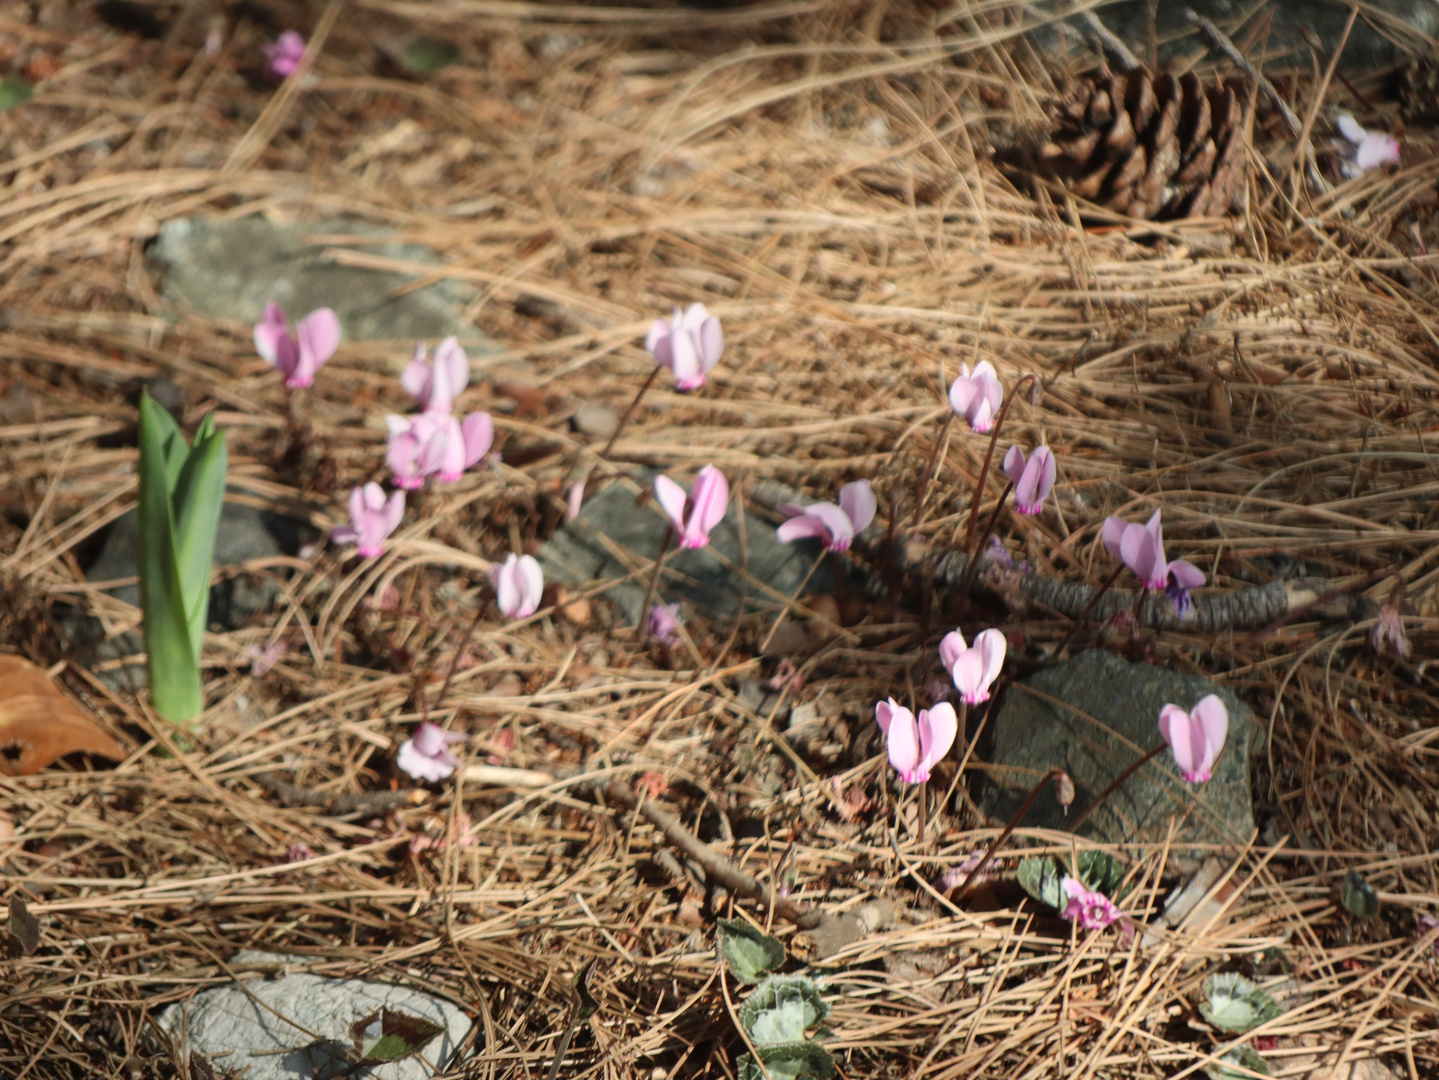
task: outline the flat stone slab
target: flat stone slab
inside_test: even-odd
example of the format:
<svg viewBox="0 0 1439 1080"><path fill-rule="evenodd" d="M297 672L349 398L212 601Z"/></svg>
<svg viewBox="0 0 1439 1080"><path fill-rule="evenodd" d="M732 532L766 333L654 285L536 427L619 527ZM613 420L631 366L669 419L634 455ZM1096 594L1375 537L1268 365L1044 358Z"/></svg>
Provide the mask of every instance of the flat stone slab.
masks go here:
<svg viewBox="0 0 1439 1080"><path fill-rule="evenodd" d="M783 600L793 596L815 564L821 549L817 541L784 544L776 538L774 524L744 509L745 543L740 544L739 509L732 497L725 518L711 534L710 546L696 550L669 549L656 602L683 601L702 612L731 617L739 614L745 571L750 576L744 611L777 610ZM642 490L634 480L618 479L586 501L578 518L565 524L544 546L538 556L548 580L584 583L624 577L637 567L646 567L634 581L611 589L605 596L616 603L627 623L637 625L652 566L669 524L655 502L637 506ZM828 556L805 585L806 592L819 593L833 588L832 564Z"/></svg>
<svg viewBox="0 0 1439 1080"><path fill-rule="evenodd" d="M375 242L352 250L427 265L442 265L431 248L398 242L391 231L354 219L327 219L280 227L257 215L233 220L195 218L165 222L147 254L165 272L161 293L168 300L213 318L257 323L267 302L277 300L294 320L318 307L330 307L338 313L345 340L420 340L457 336L468 349L486 350L494 348L464 317L465 306L478 294L473 288L453 281L441 281L398 295L398 290L413 283L413 275L340 265L322 255L325 247L308 242L315 235L360 235L376 237Z"/></svg>
<svg viewBox="0 0 1439 1080"><path fill-rule="evenodd" d="M158 1017L161 1030L184 1041L185 1047L206 1056L218 1075L229 1069L249 1080L333 1080L347 1075L351 1067L339 1048L352 1045L351 1026L383 1007L440 1024L446 1029L417 1055L399 1061L359 1070L351 1075L379 1080L428 1080L448 1065L473 1025L464 1012L451 1003L403 986L379 982L331 978L299 972L274 978L247 979L241 986L223 986L199 992L191 1001L173 1004ZM232 957L231 966L261 963L312 964L314 957L286 956L246 949Z"/></svg>
<svg viewBox="0 0 1439 1080"><path fill-rule="evenodd" d="M1229 691L1199 676L1183 674L1093 650L1036 673L1006 690L992 723L994 732L993 769L980 806L990 817L1008 822L1041 775L1059 765L1075 782L1076 796L1069 815L1079 814L1134 761L1162 741L1157 724L1160 708L1169 702L1190 710L1206 694L1218 694L1230 713L1227 742L1208 783L1186 783L1167 749L1138 770L1081 825L1080 834L1108 843L1163 842L1173 818L1177 843L1243 846L1254 829L1249 767L1262 742L1253 712ZM1068 821L1049 784L1020 826L1065 830Z"/></svg>

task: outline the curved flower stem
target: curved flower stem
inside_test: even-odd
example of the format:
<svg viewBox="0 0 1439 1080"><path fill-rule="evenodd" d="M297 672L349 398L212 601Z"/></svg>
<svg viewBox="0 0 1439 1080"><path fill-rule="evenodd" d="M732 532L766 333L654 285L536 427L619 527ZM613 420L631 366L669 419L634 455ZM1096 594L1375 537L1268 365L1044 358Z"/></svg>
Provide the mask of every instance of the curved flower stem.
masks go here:
<svg viewBox="0 0 1439 1080"><path fill-rule="evenodd" d="M1122 563L1115 568L1110 576L1094 594L1072 624L1069 630L1052 655L1057 659L1068 645L1076 632L1084 625L1088 617L1104 594L1115 584L1118 578L1125 568Z"/></svg>
<svg viewBox="0 0 1439 1080"><path fill-rule="evenodd" d="M955 413L951 410L946 418L936 439L921 485L918 495L918 499L911 527L917 527L920 520L927 492L935 472L939 455L948 433L949 429L955 418Z"/></svg>
<svg viewBox="0 0 1439 1080"><path fill-rule="evenodd" d="M655 561L654 569L639 616L637 629L641 643L649 637L649 614L657 591L659 579L663 563L675 534L674 526L668 526Z"/></svg>
<svg viewBox="0 0 1439 1080"><path fill-rule="evenodd" d="M640 404L642 399L650 388L658 375L661 367L657 364L642 385L629 406L618 422L614 431L599 456L604 459L608 457L621 432Z"/></svg>
<svg viewBox="0 0 1439 1080"><path fill-rule="evenodd" d="M1090 815L1100 805L1141 767L1166 749L1168 744L1162 742L1135 761L1122 772L1080 813L1076 816L1069 826L1069 832L1077 832L1078 828Z"/></svg>
<svg viewBox="0 0 1439 1080"><path fill-rule="evenodd" d="M972 880L982 873L1002 845L1006 842L1047 784L1065 774L1062 768L1054 768L1042 776L1003 830L990 845L977 865L963 880L955 891L957 895L962 895Z"/></svg>
<svg viewBox="0 0 1439 1080"><path fill-rule="evenodd" d="M1010 480L999 499L980 539L977 549L971 558L959 590L960 604L967 607L970 591L982 560L982 552L990 536L994 534L998 519L1007 499L1015 486ZM962 618L964 612L962 607L960 613Z"/></svg>
<svg viewBox="0 0 1439 1080"><path fill-rule="evenodd" d="M927 780L919 782L917 795L918 799L918 818L917 841L920 847L924 846L925 840L927 809Z"/></svg>
<svg viewBox="0 0 1439 1080"><path fill-rule="evenodd" d="M453 657L432 708L438 710L441 706L455 674L462 656L480 622L489 611L494 597L487 597L485 601L480 605L474 618L469 625ZM431 706L425 706L425 698L421 694L421 702L425 720L427 720Z"/></svg>
<svg viewBox="0 0 1439 1080"><path fill-rule="evenodd" d="M973 495L970 515L962 548L966 552L972 552L971 543L977 522L978 511L997 441L1010 407L1020 390L1026 383L1034 380L1036 376L1032 373L1026 375L1017 382L1010 394L1006 396L991 431L989 443Z"/></svg>
<svg viewBox="0 0 1439 1080"><path fill-rule="evenodd" d="M811 567L790 598L790 602L794 603L823 561L825 553L822 549L819 557ZM788 613L788 605L780 613L760 645L758 652L762 655Z"/></svg>

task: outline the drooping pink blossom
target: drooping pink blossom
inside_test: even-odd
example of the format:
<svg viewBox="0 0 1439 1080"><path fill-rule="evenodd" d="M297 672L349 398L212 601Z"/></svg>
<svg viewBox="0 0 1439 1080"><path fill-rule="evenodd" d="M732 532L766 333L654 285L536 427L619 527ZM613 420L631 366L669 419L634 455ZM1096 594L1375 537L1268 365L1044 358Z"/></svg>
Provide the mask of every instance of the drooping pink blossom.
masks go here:
<svg viewBox="0 0 1439 1080"><path fill-rule="evenodd" d="M311 385L319 369L333 356L342 337L339 318L331 308L316 309L299 321L292 335L287 315L281 305L272 301L266 305L262 320L253 327L254 344L260 356L285 375L285 386L294 389Z"/></svg>
<svg viewBox="0 0 1439 1080"><path fill-rule="evenodd" d="M242 658L248 661L251 675L256 678L262 677L272 670L289 649L284 641L276 641L263 644L252 644L246 647L242 654Z"/></svg>
<svg viewBox="0 0 1439 1080"><path fill-rule="evenodd" d="M448 748L452 744L465 741L466 735L458 733L446 732L436 724L425 722L418 727L411 738L402 743L397 754L396 763L399 768L417 780L440 781L450 776L461 763Z"/></svg>
<svg viewBox="0 0 1439 1080"><path fill-rule="evenodd" d="M775 530L779 540L787 543L798 539L812 537L821 539L829 551L843 551L849 548L855 535L863 531L873 520L876 510L876 500L869 480L858 480L845 485L840 489L838 504L823 502L802 506L787 504L780 506L781 512L791 516Z"/></svg>
<svg viewBox="0 0 1439 1080"><path fill-rule="evenodd" d="M543 574L539 563L531 556L510 554L503 564L495 565L490 572L490 582L496 593L496 604L508 618L524 618L533 614L539 607L543 591Z"/></svg>
<svg viewBox="0 0 1439 1080"><path fill-rule="evenodd" d="M350 525L335 527L331 533L331 540L338 543L356 543L359 556L372 559L383 553L383 542L393 532L403 517L405 500L403 491L396 491L387 498L379 484L371 482L363 486L354 488L349 501Z"/></svg>
<svg viewBox="0 0 1439 1080"><path fill-rule="evenodd" d="M1002 389L996 370L988 360L982 360L977 363L972 373L967 365L961 365L961 372L949 389L949 399L954 413L964 418L976 433L988 433L991 429L1002 400Z"/></svg>
<svg viewBox="0 0 1439 1080"><path fill-rule="evenodd" d="M648 623L649 632L665 646L672 647L680 644L683 622L679 615L679 603L656 604L651 607Z"/></svg>
<svg viewBox="0 0 1439 1080"><path fill-rule="evenodd" d="M1002 670L1007 649L1007 641L1001 630L991 628L978 633L972 646L967 646L961 633L957 630L946 635L941 641L939 649L941 661L951 676L964 701L970 704L979 704L989 699L991 686Z"/></svg>
<svg viewBox="0 0 1439 1080"><path fill-rule="evenodd" d="M1006 454L1002 467L1004 472L1014 484L1015 506L1019 513L1027 515L1037 515L1042 511L1044 502L1054 487L1057 473L1054 456L1047 446L1041 445L1027 457L1019 446L1015 444Z"/></svg>
<svg viewBox="0 0 1439 1080"><path fill-rule="evenodd" d="M1077 921L1087 930L1102 930L1122 917L1122 913L1110 898L1101 892L1088 889L1079 881L1067 875L1061 879L1061 890L1068 902L1060 913L1062 917Z"/></svg>
<svg viewBox="0 0 1439 1080"><path fill-rule="evenodd" d="M671 369L675 388L679 390L692 390L702 386L708 373L719 360L724 348L724 335L718 318L710 315L703 304L695 303L682 312L676 307L671 319L656 319L647 334L645 346L659 366Z"/></svg>
<svg viewBox="0 0 1439 1080"><path fill-rule="evenodd" d="M679 484L662 474L655 477L654 492L659 505L670 521L683 548L695 549L705 547L710 541L710 533L724 517L728 501L728 483L722 473L711 464L701 469L693 482L689 496L689 519L685 521L686 494Z"/></svg>
<svg viewBox="0 0 1439 1080"><path fill-rule="evenodd" d="M917 720L913 712L891 699L877 703L875 711L876 722L885 736L889 760L904 782L914 784L926 782L934 765L946 755L953 744L958 728L958 717L952 705L943 702L928 710L920 710Z"/></svg>
<svg viewBox="0 0 1439 1080"><path fill-rule="evenodd" d="M1391 601L1381 605L1375 626L1370 630L1369 641L1374 651L1381 654L1389 649L1401 658L1409 655L1411 646L1403 625L1403 619L1399 606Z"/></svg>
<svg viewBox="0 0 1439 1080"><path fill-rule="evenodd" d="M454 400L469 382L470 367L467 355L454 336L444 339L435 349L433 364L426 360L426 350L423 343L417 343L412 361L401 374L401 386L419 401L424 412L446 414L452 411Z"/></svg>
<svg viewBox="0 0 1439 1080"><path fill-rule="evenodd" d="M1130 524L1117 517L1105 518L1102 529L1102 538L1107 550L1126 565L1139 579L1145 589L1164 589L1171 598L1180 617L1187 617L1192 609L1189 591L1205 584L1205 576L1199 568L1185 560L1167 561L1164 553L1160 510L1156 510L1145 525Z"/></svg>
<svg viewBox="0 0 1439 1080"><path fill-rule="evenodd" d="M1371 169L1388 164L1397 164L1400 159L1400 148L1396 139L1386 133L1367 130L1360 126L1351 114L1342 111L1336 116L1337 125L1344 138L1352 145L1349 151L1350 159L1340 166L1345 176L1352 179Z"/></svg>
<svg viewBox="0 0 1439 1080"><path fill-rule="evenodd" d="M1177 765L1186 780L1191 783L1205 782L1211 778L1213 766L1224 746L1229 723L1227 708L1217 695L1209 694L1200 700L1192 710L1187 712L1177 705L1167 704L1161 709L1158 722L1161 735L1170 747Z"/></svg>
<svg viewBox="0 0 1439 1080"><path fill-rule="evenodd" d="M304 38L296 31L288 30L281 33L277 41L263 47L268 59L268 71L275 77L281 79L288 78L298 67L304 55L306 46Z"/></svg>

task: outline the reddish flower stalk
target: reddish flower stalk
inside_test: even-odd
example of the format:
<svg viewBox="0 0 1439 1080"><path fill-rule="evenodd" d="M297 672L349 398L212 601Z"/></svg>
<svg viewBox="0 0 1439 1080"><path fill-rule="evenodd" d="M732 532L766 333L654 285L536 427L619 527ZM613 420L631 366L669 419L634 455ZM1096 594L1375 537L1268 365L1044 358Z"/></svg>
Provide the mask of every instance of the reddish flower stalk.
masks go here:
<svg viewBox="0 0 1439 1080"><path fill-rule="evenodd" d="M969 553L973 550L971 546L977 522L979 508L998 439L1011 404L1018 395L1021 388L1028 382L1032 382L1037 378L1032 372L1022 377L1011 392L1004 400L990 432L990 439L975 488L971 509L964 540L961 549Z"/></svg>

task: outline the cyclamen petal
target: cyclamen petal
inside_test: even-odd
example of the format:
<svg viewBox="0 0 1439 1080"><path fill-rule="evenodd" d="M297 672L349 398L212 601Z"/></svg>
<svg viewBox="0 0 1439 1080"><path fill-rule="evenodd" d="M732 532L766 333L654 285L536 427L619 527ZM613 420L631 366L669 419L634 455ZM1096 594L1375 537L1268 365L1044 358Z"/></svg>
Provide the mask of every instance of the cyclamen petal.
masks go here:
<svg viewBox="0 0 1439 1080"><path fill-rule="evenodd" d="M1187 713L1178 705L1167 704L1161 709L1158 724L1161 735L1170 747L1177 766L1188 782L1197 783L1208 781L1212 774L1212 768L1223 748L1229 724L1227 708L1217 695L1209 694Z"/></svg>
<svg viewBox="0 0 1439 1080"><path fill-rule="evenodd" d="M964 649L962 637L956 631L941 642L941 657L952 656L955 660L948 664L955 686L968 704L978 704L989 699L991 686L1002 670L1008 643L1000 629L990 628L977 635L972 646Z"/></svg>
<svg viewBox="0 0 1439 1080"><path fill-rule="evenodd" d="M1056 467L1053 454L1047 446L1040 446L1027 458L1017 444L1009 450L1004 459L1002 469L1014 485L1015 506L1019 513L1027 515L1038 515L1042 510L1044 500L1052 490L1056 479Z"/></svg>
<svg viewBox="0 0 1439 1080"><path fill-rule="evenodd" d="M850 520L854 534L862 533L873 521L877 508L877 503L869 480L864 479L851 482L841 487L838 499L838 503Z"/></svg>
<svg viewBox="0 0 1439 1080"><path fill-rule="evenodd" d="M710 533L724 517L728 502L728 483L722 473L712 465L706 465L697 475L692 486L688 502L690 511L687 522L684 515L686 500L684 491L675 481L664 475L657 476L653 484L657 502L670 521L682 547L692 549L706 547L710 538Z"/></svg>
<svg viewBox="0 0 1439 1080"><path fill-rule="evenodd" d="M461 762L447 749L450 744L465 741L466 735L446 732L437 725L423 722L411 738L402 743L397 754L396 763L399 768L414 778L432 781L443 780L452 774Z"/></svg>
<svg viewBox="0 0 1439 1080"><path fill-rule="evenodd" d="M659 366L667 368L673 373L675 389L690 390L702 386L708 373L719 360L724 348L724 336L719 320L709 314L703 304L694 304L684 311L675 307L671 320L656 319L646 335L645 347Z"/></svg>
<svg viewBox="0 0 1439 1080"><path fill-rule="evenodd" d="M496 604L508 618L525 618L531 615L538 609L543 594L543 573L537 561L530 555L517 556L511 553L504 562L493 567L490 572L490 581L496 593Z"/></svg>
<svg viewBox="0 0 1439 1080"><path fill-rule="evenodd" d="M891 698L876 705L876 722L885 735L887 754L891 764L905 783L922 783L927 781L934 765L947 754L957 733L957 715L950 704L942 703L929 710L922 710L918 718Z"/></svg>
<svg viewBox="0 0 1439 1080"><path fill-rule="evenodd" d="M384 541L399 524L404 512L404 496L402 491L397 491L387 498L378 484L370 483L352 490L348 506L350 521L349 527L340 527L332 530L331 539L338 543L355 542L360 557L373 558L383 553Z"/></svg>
<svg viewBox="0 0 1439 1080"><path fill-rule="evenodd" d="M1096 930L1103 929L1122 917L1122 913L1109 897L1100 892L1086 889L1080 881L1066 875L1061 879L1061 891L1066 900L1061 916L1079 922L1085 929Z"/></svg>
<svg viewBox="0 0 1439 1080"><path fill-rule="evenodd" d="M972 374L967 365L961 365L961 373L950 387L949 398L953 411L966 419L973 431L983 434L990 431L1002 400L1002 389L996 370L988 360L977 363Z"/></svg>
<svg viewBox="0 0 1439 1080"><path fill-rule="evenodd" d="M301 388L311 385L319 369L332 357L340 342L341 332L338 316L329 308L316 309L303 318L291 335L286 313L278 303L272 301L266 305L262 320L253 327L253 338L259 355L285 375L285 385L290 388Z"/></svg>
<svg viewBox="0 0 1439 1080"><path fill-rule="evenodd" d="M821 502L802 507L791 504L781 505L780 510L791 518L777 528L776 535L783 543L810 537L822 539L829 551L844 551L850 547L855 535L868 526L873 519L876 507L875 499L869 481L863 480L843 485L839 495L839 503Z"/></svg>

